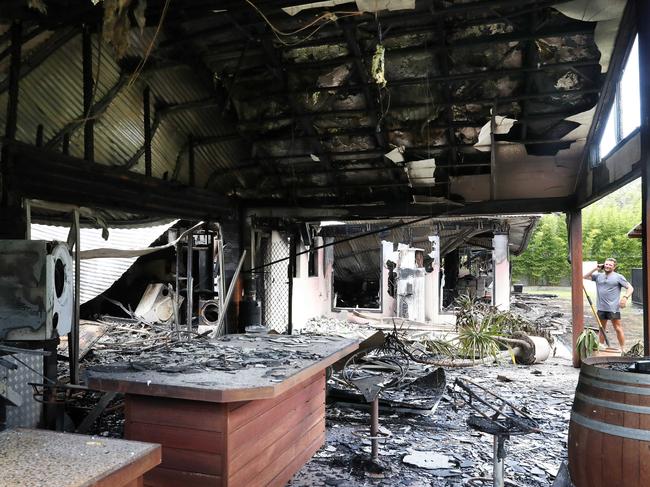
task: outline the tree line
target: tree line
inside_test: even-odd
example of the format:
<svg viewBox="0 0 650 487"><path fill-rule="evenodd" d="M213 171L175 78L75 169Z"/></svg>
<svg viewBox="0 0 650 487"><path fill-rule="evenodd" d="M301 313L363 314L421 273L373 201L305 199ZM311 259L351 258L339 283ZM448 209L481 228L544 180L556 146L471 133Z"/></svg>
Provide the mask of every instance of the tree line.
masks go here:
<svg viewBox="0 0 650 487"><path fill-rule="evenodd" d="M641 239L628 238L627 233L641 222L641 183L640 178L593 204L583 210L583 260L603 262L608 257L616 257L618 264L618 271L629 280L631 276L631 268L642 266ZM525 282L530 285L561 285L569 282L571 269L568 259L569 252L567 224L564 214L548 214L540 219L527 248L520 256L513 258L513 280Z"/></svg>

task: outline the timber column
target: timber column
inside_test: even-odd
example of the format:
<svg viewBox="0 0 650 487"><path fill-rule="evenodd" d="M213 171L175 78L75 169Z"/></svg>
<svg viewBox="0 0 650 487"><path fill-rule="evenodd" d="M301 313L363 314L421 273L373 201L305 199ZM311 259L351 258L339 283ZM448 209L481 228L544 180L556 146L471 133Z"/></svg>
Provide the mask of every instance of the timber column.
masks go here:
<svg viewBox="0 0 650 487"><path fill-rule="evenodd" d="M27 230L25 214L22 208L20 195L11 190L10 173L13 159L7 143L3 143L2 152L0 156L0 239L25 239ZM10 28L11 41L10 52L9 83L7 105L7 113L5 127L5 140L10 141L15 139L17 128L20 71L21 63L22 26L21 21L14 21Z"/></svg>
<svg viewBox="0 0 650 487"><path fill-rule="evenodd" d="M577 339L584 329L583 276L582 221L580 208L567 213L569 228L569 239L571 270L572 323L572 354L574 367L580 367L580 357L576 350Z"/></svg>
<svg viewBox="0 0 650 487"><path fill-rule="evenodd" d="M636 16L638 29L639 47L640 104L641 126L640 124L641 154L640 162L642 175L642 256L643 270L642 274L643 292L644 355L648 355L650 351L650 227L647 220L650 213L650 5L648 0L636 0Z"/></svg>
<svg viewBox="0 0 650 487"><path fill-rule="evenodd" d="M494 230L492 260L493 268L492 305L503 311L509 311L510 307L510 268L508 239L508 228L500 228Z"/></svg>

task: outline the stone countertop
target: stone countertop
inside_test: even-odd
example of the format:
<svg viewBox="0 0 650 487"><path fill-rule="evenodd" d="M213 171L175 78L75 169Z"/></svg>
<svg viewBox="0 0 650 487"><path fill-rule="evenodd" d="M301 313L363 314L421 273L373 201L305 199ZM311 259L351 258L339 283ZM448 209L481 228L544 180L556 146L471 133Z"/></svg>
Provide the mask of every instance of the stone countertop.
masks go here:
<svg viewBox="0 0 650 487"><path fill-rule="evenodd" d="M73 487L122 485L109 477L120 474L123 480L137 478L160 462L160 446L155 444L41 430L23 429L0 431L0 487Z"/></svg>
<svg viewBox="0 0 650 487"><path fill-rule="evenodd" d="M165 352L143 353L139 358L113 364L90 367L87 371L87 385L94 389L143 395L216 402L230 402L273 398L358 349L359 341L327 336L300 336L244 334L227 336L211 341L194 340L175 344Z"/></svg>

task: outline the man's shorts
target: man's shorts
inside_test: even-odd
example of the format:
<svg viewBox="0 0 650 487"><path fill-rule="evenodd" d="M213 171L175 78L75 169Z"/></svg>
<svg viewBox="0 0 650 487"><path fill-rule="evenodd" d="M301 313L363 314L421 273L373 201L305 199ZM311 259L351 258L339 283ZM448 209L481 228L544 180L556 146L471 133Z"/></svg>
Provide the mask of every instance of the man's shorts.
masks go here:
<svg viewBox="0 0 650 487"><path fill-rule="evenodd" d="M597 313L598 316L601 321L608 320L620 320L621 318L620 312L602 311L599 310Z"/></svg>

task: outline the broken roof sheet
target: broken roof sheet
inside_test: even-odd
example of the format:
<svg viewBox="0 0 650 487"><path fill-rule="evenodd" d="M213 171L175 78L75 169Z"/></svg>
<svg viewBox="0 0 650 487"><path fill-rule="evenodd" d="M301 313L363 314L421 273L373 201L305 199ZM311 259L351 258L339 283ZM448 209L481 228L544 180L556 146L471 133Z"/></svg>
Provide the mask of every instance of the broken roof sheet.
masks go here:
<svg viewBox="0 0 650 487"><path fill-rule="evenodd" d="M102 238L102 230L93 228L81 228L81 251L99 248L132 249L137 249L149 246L177 221L173 220L139 228L110 228L108 241ZM80 299L82 304L94 298L105 291L126 272L138 258L112 258L85 260L81 261ZM31 224L31 236L32 240L61 241L67 241L69 227Z"/></svg>

